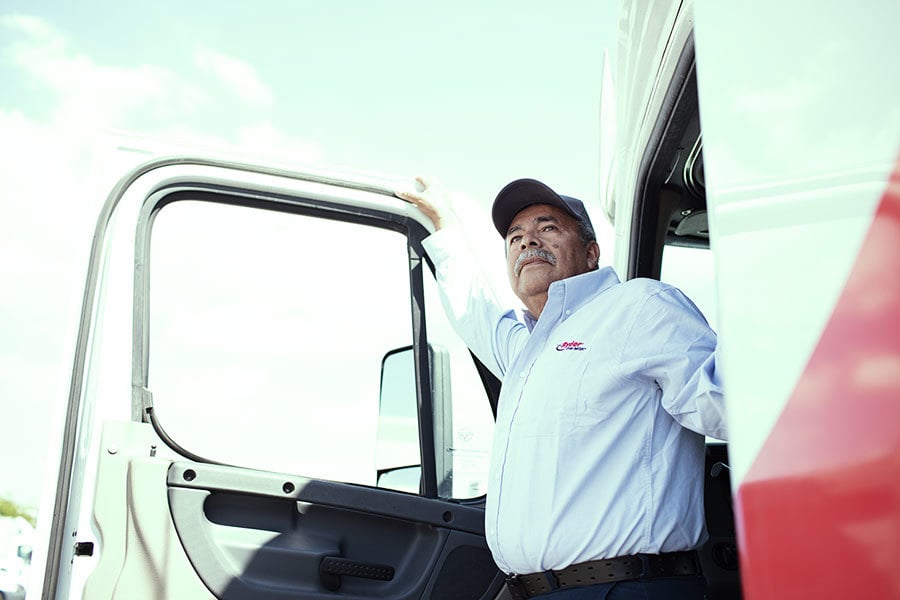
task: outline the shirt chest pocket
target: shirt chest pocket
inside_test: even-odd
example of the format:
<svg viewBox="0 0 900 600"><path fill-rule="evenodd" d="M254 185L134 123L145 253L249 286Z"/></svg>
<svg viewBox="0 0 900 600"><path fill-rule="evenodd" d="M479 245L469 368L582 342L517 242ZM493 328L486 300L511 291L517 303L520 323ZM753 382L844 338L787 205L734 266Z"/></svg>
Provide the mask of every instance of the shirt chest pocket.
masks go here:
<svg viewBox="0 0 900 600"><path fill-rule="evenodd" d="M602 373L602 368L590 360L589 353L581 351L563 351L540 358L526 375L516 416L513 425L514 432L524 437L561 437L588 428L606 418L610 410L600 389L604 380L609 381L609 376Z"/></svg>
<svg viewBox="0 0 900 600"><path fill-rule="evenodd" d="M589 429L606 420L619 405L625 395L625 391L611 360L586 361L585 367L578 380L577 395L577 415L574 425L575 429Z"/></svg>

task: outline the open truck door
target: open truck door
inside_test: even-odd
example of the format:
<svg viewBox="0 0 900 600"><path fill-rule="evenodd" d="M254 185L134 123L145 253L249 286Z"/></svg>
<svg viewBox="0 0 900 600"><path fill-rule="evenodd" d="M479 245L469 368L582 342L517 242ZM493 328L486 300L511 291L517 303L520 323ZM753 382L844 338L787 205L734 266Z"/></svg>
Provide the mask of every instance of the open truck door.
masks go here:
<svg viewBox="0 0 900 600"><path fill-rule="evenodd" d="M45 598L354 598L494 598L503 582L483 538L483 504L496 384L484 385L479 367L447 326L420 242L428 233L423 215L391 194L399 183L306 175L211 160L161 159L137 168L117 185L97 222L68 404L43 594ZM414 474L401 485L377 475L408 467Z"/></svg>

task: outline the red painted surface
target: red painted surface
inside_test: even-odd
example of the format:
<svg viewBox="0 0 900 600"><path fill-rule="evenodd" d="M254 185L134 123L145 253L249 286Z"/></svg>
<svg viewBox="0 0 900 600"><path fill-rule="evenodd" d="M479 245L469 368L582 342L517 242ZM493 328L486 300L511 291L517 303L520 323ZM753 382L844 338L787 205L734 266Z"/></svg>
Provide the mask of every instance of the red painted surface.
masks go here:
<svg viewBox="0 0 900 600"><path fill-rule="evenodd" d="M900 598L900 164L899 160L843 293L795 391L739 489L736 501L741 565L745 596L749 600L801 599Z"/></svg>

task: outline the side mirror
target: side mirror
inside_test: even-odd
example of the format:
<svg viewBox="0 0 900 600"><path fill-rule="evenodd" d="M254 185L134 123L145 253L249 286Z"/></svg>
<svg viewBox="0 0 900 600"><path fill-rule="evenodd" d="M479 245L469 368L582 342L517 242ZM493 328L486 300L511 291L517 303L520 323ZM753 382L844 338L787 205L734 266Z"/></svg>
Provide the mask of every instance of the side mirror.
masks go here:
<svg viewBox="0 0 900 600"><path fill-rule="evenodd" d="M421 477L421 466L419 464L383 469L377 470L377 487L387 489L402 491L415 494L419 493Z"/></svg>
<svg viewBox="0 0 900 600"><path fill-rule="evenodd" d="M421 484L421 454L419 446L419 413L416 388L414 356L412 345L392 350L385 355L382 361L376 453L377 487L419 493ZM449 498L452 494L452 465L451 446L453 431L452 425L449 353L441 347L429 345L429 363L431 368L432 402L434 415L435 453L438 478L438 495Z"/></svg>

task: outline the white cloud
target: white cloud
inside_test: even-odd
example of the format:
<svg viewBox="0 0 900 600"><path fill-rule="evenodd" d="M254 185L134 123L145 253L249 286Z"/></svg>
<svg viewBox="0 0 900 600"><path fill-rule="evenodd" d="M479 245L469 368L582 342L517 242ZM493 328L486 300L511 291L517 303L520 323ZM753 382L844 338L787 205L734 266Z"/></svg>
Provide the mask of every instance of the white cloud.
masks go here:
<svg viewBox="0 0 900 600"><path fill-rule="evenodd" d="M57 31L48 24L39 18L26 15L15 14L0 16L0 24L13 29L17 29L28 34L31 38L45 46L49 49L54 48L61 50L64 45L64 41Z"/></svg>
<svg viewBox="0 0 900 600"><path fill-rule="evenodd" d="M0 50L20 74L9 85L15 86L20 77L36 87L42 103L50 109L42 118L36 118L27 101L3 114L7 126L15 119L18 125L5 130L9 164L17 165L12 171L30 173L42 162L36 154L24 165L15 144L43 144L42 152L60 166L78 164L81 169L93 166L86 159L87 155L96 155L98 148L105 154L110 143L108 132L116 132L111 144L117 146L123 135L133 137L134 146L151 154L200 153L220 156L233 154L251 162L274 158L283 163L309 163L322 161L323 153L318 145L283 133L254 109L249 111L222 101L220 88L223 83L237 92L238 100L258 106L271 105L274 97L272 89L260 80L251 64L200 45L195 52L196 66L215 75L212 81L197 77L189 63L178 70L155 64L144 64L128 67L104 64L79 51L62 32L37 17L21 15L0 16L0 29L8 29L12 41ZM229 115L226 122L209 116L216 111ZM36 130L18 138L15 134L27 126ZM81 170L73 169L71 175L81 178Z"/></svg>
<svg viewBox="0 0 900 600"><path fill-rule="evenodd" d="M101 126L121 126L136 114L149 114L156 118L176 115L208 100L208 96L190 80L165 67L144 64L133 68L99 64L89 56L72 50L65 36L47 23L34 17L17 15L3 17L0 22L5 28L21 35L7 47L5 54L12 65L19 67L29 79L48 89L57 99L51 120L68 127L86 128Z"/></svg>
<svg viewBox="0 0 900 600"><path fill-rule="evenodd" d="M256 107L267 108L272 106L274 95L271 87L260 80L253 66L245 61L216 51L199 44L194 50L194 62L197 67L212 73L242 100Z"/></svg>
<svg viewBox="0 0 900 600"><path fill-rule="evenodd" d="M65 131L101 129L137 130L145 134L161 135L170 141L187 144L199 139L204 145L230 145L228 139L246 154L246 144L264 140L277 149L288 151L292 159L301 156L306 160L318 158L318 147L278 132L267 120L260 120L259 109L269 109L274 103L274 90L259 77L251 64L203 45L194 49L194 63L177 70L159 64L143 64L126 67L101 63L74 48L64 33L39 18L21 15L0 16L0 26L11 34L12 42L3 50L7 60L29 80L50 92L53 102L48 120ZM228 111L230 131L208 117L218 111ZM222 85L233 94L223 101ZM199 77L193 67L214 77Z"/></svg>

